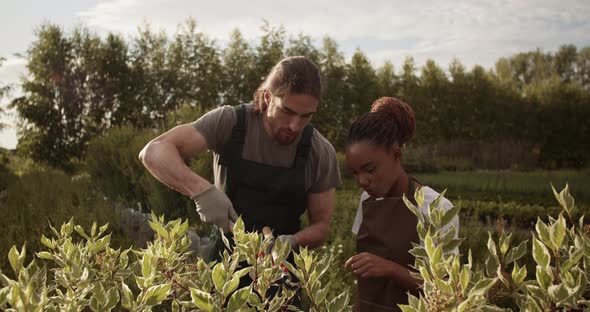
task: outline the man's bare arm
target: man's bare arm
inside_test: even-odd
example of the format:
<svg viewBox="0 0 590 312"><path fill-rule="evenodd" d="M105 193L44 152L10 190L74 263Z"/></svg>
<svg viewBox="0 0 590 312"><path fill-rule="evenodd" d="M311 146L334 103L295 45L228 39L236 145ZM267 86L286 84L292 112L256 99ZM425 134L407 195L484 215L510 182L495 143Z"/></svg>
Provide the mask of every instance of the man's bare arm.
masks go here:
<svg viewBox="0 0 590 312"><path fill-rule="evenodd" d="M309 219L309 226L296 233L295 236L297 241L300 246L306 246L310 248L314 248L322 245L327 238L329 233L331 220L334 208L335 198L335 192L333 188L326 191L318 193L311 193L308 195L307 208Z"/></svg>
<svg viewBox="0 0 590 312"><path fill-rule="evenodd" d="M185 124L176 127L157 137L148 143L142 150L139 155L139 159L153 176L161 182L178 191L188 196L196 194L210 187L211 183L194 172L186 165L185 161L193 158L207 151L208 147L205 138L190 124Z"/></svg>

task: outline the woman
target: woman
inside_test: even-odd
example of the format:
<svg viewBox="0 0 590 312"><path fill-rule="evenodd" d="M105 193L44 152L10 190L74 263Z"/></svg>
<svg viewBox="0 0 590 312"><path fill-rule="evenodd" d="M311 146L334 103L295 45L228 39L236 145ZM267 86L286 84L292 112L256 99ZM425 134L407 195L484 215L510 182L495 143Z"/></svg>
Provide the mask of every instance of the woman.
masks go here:
<svg viewBox="0 0 590 312"><path fill-rule="evenodd" d="M407 304L408 300L407 291L416 292L421 282L410 275L411 267L414 263L414 257L408 252L413 248L412 243L419 243L419 237L416 229L417 218L407 207L402 199L403 193L415 204L413 196L417 188L422 188L425 200L420 210L427 211L427 206L440 194L430 188L421 185L406 173L402 164L402 153L404 145L412 138L415 130L415 114L409 105L395 98L384 96L373 103L371 111L358 118L352 124L347 141L346 154L347 165L354 175L358 184L363 190L352 231L357 235L357 253L346 262L345 267L351 270L358 278L358 290L355 311L400 311L398 304ZM440 209L449 209L453 206L448 200L443 198ZM458 231L458 217L452 222Z"/></svg>

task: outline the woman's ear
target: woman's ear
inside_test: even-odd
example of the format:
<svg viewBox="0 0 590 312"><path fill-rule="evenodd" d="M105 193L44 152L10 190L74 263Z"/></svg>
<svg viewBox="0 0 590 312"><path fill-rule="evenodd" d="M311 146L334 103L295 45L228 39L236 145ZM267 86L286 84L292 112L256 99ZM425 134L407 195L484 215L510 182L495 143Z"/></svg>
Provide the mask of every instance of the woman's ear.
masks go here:
<svg viewBox="0 0 590 312"><path fill-rule="evenodd" d="M401 147L396 144L395 144L391 147L390 152L390 154L393 156L394 160L401 160L402 154Z"/></svg>
<svg viewBox="0 0 590 312"><path fill-rule="evenodd" d="M269 91L265 89L263 95L263 101L261 110L264 111L266 110L269 105L272 96L270 92Z"/></svg>

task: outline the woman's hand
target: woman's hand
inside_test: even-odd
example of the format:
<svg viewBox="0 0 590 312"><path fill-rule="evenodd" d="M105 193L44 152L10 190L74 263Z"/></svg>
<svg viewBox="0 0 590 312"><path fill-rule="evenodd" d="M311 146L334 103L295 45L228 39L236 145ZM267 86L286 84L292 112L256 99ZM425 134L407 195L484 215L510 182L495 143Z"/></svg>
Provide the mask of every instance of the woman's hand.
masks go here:
<svg viewBox="0 0 590 312"><path fill-rule="evenodd" d="M351 257L347 260L345 264L345 268L351 269L353 273L359 277L363 278L374 277L391 277L392 267L396 264L391 261L367 252L364 252Z"/></svg>

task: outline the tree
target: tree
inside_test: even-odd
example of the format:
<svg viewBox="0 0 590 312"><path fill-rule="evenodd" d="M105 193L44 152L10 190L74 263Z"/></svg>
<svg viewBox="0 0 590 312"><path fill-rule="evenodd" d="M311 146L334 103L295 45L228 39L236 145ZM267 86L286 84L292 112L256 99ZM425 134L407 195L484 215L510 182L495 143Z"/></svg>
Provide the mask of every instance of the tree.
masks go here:
<svg viewBox="0 0 590 312"><path fill-rule="evenodd" d="M399 79L395 73L394 65L390 61L386 61L377 71L377 79L379 87L379 94L382 96L396 96L398 91L398 87Z"/></svg>
<svg viewBox="0 0 590 312"><path fill-rule="evenodd" d="M321 73L322 89L322 96L318 112L314 117L313 122L319 129L337 148L343 146L348 124L344 123L346 110L346 86L342 83L346 77L346 65L343 54L338 50L337 42L326 36L323 40L323 45L320 54L320 59L319 64Z"/></svg>
<svg viewBox="0 0 590 312"><path fill-rule="evenodd" d="M255 74L255 81L259 86L275 64L279 62L284 57L285 35L285 31L283 26L278 27L274 27L269 24L268 21L265 21L261 28L263 32L259 46L256 49Z"/></svg>
<svg viewBox="0 0 590 312"><path fill-rule="evenodd" d="M350 103L349 119L351 120L355 117L369 111L372 103L379 97L379 86L376 73L370 62L364 53L357 49L357 50L353 55L350 63L347 67L347 76L346 83L348 87L347 102Z"/></svg>
<svg viewBox="0 0 590 312"><path fill-rule="evenodd" d="M168 90L170 97L176 93L178 100L172 102L174 106L170 109L177 109L180 103L186 102L196 104L206 108L214 107L221 104L220 97L222 90L223 73L220 56L215 45L214 41L208 39L206 35L197 31L197 25L195 19L189 19L176 33L174 42L170 45L169 68L175 70L172 74L176 79L173 85L179 89Z"/></svg>
<svg viewBox="0 0 590 312"><path fill-rule="evenodd" d="M223 69L224 73L223 80L223 104L235 105L248 102L252 100L253 93L258 86L254 71L255 61L255 54L238 29L235 29L231 35L230 41L227 47L223 52Z"/></svg>
<svg viewBox="0 0 590 312"><path fill-rule="evenodd" d="M399 77L399 83L400 89L399 93L401 98L409 103L413 103L412 99L414 98L418 91L420 85L420 81L416 74L416 66L414 61L412 57L407 57L404 61L402 67L402 71Z"/></svg>
<svg viewBox="0 0 590 312"><path fill-rule="evenodd" d="M22 86L24 95L12 101L11 106L15 107L23 122L20 128L22 147L34 160L67 170L72 170L75 163L83 156L87 142L109 126L109 116L112 110L112 99L105 90L106 82L105 78L99 70L103 61L101 50L101 39L84 28L77 27L69 37L56 25L44 24L36 32L37 38L26 53L29 76L23 79Z"/></svg>
<svg viewBox="0 0 590 312"><path fill-rule="evenodd" d="M168 63L168 39L164 32L154 33L149 24L145 24L138 30L139 34L132 41L130 45L129 58L130 67L133 84L131 87L133 91L133 106L135 107L132 119L132 124L139 128L151 127L163 121L167 112L175 109L181 102L178 90L173 89L178 77L176 72L180 66Z"/></svg>
<svg viewBox="0 0 590 312"><path fill-rule="evenodd" d="M102 43L99 55L100 62L98 65L97 72L102 78L101 84L104 84L104 90L102 94L105 98L105 102L109 104L110 110L108 127L123 125L127 123L135 124L142 119L138 116L141 112L135 104L135 84L129 64L129 48L127 43L121 35L108 34Z"/></svg>
<svg viewBox="0 0 590 312"><path fill-rule="evenodd" d="M590 91L590 47L585 47L579 51L577 56L578 80L583 87L584 87L586 91Z"/></svg>
<svg viewBox="0 0 590 312"><path fill-rule="evenodd" d="M304 56L308 58L317 65L320 60L320 53L316 47L313 44L310 36L301 33L296 37L290 37L288 46L286 50L286 56Z"/></svg>
<svg viewBox="0 0 590 312"><path fill-rule="evenodd" d="M571 45L562 45L557 52L554 57L554 69L556 74L560 76L562 81L567 83L575 79L576 72L577 50L576 46L569 44Z"/></svg>
<svg viewBox="0 0 590 312"><path fill-rule="evenodd" d="M0 84L0 100L9 94L11 90L12 86L7 84ZM2 64L5 60L5 58L0 57L0 69L2 66ZM4 110L0 105L0 115L1 117L4 113ZM0 130L6 126L5 124L0 123Z"/></svg>

